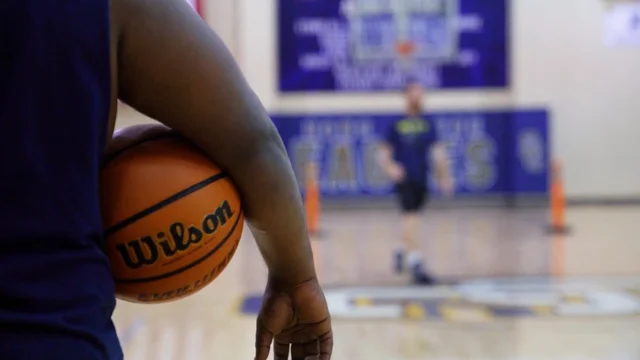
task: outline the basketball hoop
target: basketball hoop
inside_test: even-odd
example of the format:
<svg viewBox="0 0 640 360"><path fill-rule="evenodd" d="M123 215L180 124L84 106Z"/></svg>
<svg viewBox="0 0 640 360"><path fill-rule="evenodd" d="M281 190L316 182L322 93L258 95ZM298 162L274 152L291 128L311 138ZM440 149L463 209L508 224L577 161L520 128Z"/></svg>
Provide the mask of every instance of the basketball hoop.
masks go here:
<svg viewBox="0 0 640 360"><path fill-rule="evenodd" d="M398 41L396 45L396 52L402 60L412 55L415 49L415 45L411 42L407 41Z"/></svg>
<svg viewBox="0 0 640 360"><path fill-rule="evenodd" d="M415 43L408 41L397 41L395 48L397 57L402 71L404 75L408 77L410 75L409 73L412 69L413 59L413 55L415 51Z"/></svg>

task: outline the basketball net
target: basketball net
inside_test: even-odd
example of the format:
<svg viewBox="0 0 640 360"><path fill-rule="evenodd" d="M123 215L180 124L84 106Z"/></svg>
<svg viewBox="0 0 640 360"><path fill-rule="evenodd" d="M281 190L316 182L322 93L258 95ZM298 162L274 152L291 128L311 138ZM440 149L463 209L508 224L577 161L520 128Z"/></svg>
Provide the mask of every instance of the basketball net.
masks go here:
<svg viewBox="0 0 640 360"><path fill-rule="evenodd" d="M396 55L402 72L405 78L409 78L412 72L413 68L413 56L415 49L415 44L409 41L398 41L396 44Z"/></svg>

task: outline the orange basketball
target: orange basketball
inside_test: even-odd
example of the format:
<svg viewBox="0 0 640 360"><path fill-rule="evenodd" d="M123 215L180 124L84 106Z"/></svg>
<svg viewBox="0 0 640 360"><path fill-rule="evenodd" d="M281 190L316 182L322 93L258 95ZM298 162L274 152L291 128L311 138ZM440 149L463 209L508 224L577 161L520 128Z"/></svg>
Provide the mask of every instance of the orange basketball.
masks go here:
<svg viewBox="0 0 640 360"><path fill-rule="evenodd" d="M213 281L226 267L236 250L242 233L244 219L239 195L230 179L202 152L175 133L159 126L148 126L141 132L139 127L125 128L113 137L115 141L125 139L128 145L105 160L101 173L100 186L102 210L105 233L105 251L110 260L118 297L131 302L154 303L175 300L195 293Z"/></svg>

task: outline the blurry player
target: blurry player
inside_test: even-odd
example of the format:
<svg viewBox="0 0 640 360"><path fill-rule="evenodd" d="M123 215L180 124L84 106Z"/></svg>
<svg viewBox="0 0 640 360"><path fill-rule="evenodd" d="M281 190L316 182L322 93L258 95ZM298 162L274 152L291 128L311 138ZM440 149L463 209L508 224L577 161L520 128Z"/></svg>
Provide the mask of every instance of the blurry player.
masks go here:
<svg viewBox="0 0 640 360"><path fill-rule="evenodd" d="M418 284L430 284L434 281L428 273L421 255L417 241L418 223L418 215L428 199L429 195L427 176L431 169L430 164L430 158L434 160L434 169L442 191L446 194L450 194L452 190L452 183L450 178L444 149L438 141L436 129L430 121L422 116L422 102L423 90L420 84L416 82L410 82L405 89L405 94L407 113L405 117L395 122L388 131L385 143L382 147L380 158L383 168L395 182L397 195L403 217L402 222L402 235L403 246L396 250L394 255L395 271L402 272L407 266L411 273L413 281Z"/></svg>
<svg viewBox="0 0 640 360"><path fill-rule="evenodd" d="M246 215L270 272L256 331L256 360L266 360L273 341L277 359L311 359L329 360L332 347L332 333L327 305L316 276L297 183L279 135L223 43L184 0L1 0L0 5L0 124L0 164L3 170L0 197L0 358L10 360L121 360L123 356L111 318L115 306L114 285L107 258L102 250L103 233L98 192L100 165L105 148L110 151L125 144L106 144L113 131L118 97L145 114L167 125L193 141L231 175L241 194Z"/></svg>

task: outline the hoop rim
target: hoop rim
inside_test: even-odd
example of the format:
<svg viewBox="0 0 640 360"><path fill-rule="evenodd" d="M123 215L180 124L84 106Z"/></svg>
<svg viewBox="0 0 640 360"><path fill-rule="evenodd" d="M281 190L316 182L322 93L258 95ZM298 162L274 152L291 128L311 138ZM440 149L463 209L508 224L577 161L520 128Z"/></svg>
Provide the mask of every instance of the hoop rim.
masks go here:
<svg viewBox="0 0 640 360"><path fill-rule="evenodd" d="M401 56L399 57L405 58L411 55L415 50L415 45L413 42L407 41L398 41L395 47L396 53Z"/></svg>

